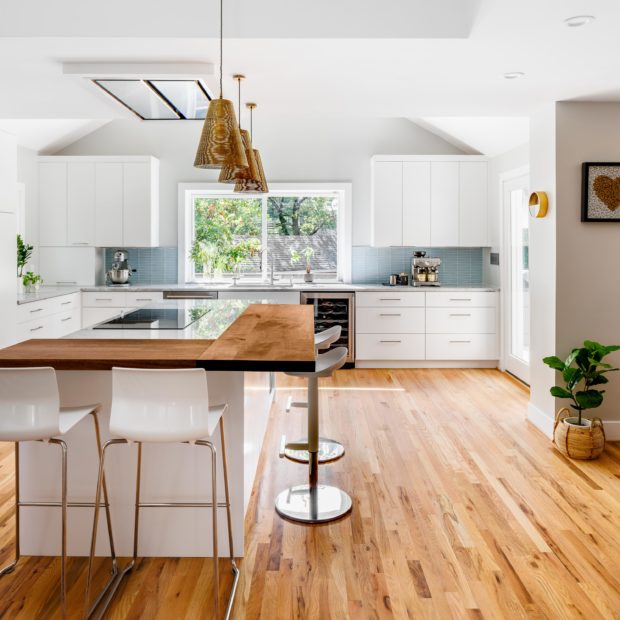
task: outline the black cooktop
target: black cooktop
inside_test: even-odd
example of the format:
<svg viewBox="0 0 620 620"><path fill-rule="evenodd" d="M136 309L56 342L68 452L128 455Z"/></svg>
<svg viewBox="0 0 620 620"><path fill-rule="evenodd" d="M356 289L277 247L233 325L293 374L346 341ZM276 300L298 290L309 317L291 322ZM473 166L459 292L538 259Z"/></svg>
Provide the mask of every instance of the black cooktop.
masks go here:
<svg viewBox="0 0 620 620"><path fill-rule="evenodd" d="M138 309L95 326L93 329L120 329L143 330L180 330L184 329L205 315L210 309L206 307L191 307L193 308L146 309Z"/></svg>

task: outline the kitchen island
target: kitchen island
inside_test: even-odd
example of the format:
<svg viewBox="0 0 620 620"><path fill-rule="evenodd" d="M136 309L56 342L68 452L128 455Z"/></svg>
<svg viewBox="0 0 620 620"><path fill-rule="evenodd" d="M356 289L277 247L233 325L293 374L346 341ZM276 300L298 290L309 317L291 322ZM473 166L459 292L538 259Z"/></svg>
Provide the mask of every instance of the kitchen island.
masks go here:
<svg viewBox="0 0 620 620"><path fill-rule="evenodd" d="M237 556L243 553L243 523L259 458L273 392L270 377L271 371L312 370L314 366L313 308L307 306L256 304L242 301L195 300L166 302L142 309L142 325L159 320L153 317L178 313L184 316L181 329L137 327L129 321L110 327L95 326L62 339L30 340L0 351L0 367L52 366L57 372L62 407L97 402L102 404L101 419L103 441L107 440L112 391L110 370L115 366L145 368L205 368L208 374L210 404L229 403L225 421L235 548ZM142 477L143 501L209 501L207 494L210 467L207 453L188 445L151 445L144 445ZM140 554L146 556L210 556L210 510L195 508L178 509L144 509L140 527ZM106 467L115 539L119 555L131 555L135 474L137 450L133 445L111 447ZM21 501L55 501L60 491L60 464L58 451L39 443L25 443L20 448ZM66 438L69 448L69 501L92 501L96 482L97 462L90 425L79 424ZM60 511L50 508L22 508L20 540L23 555L60 555ZM92 510L77 507L69 510L68 553L75 556L88 555ZM104 536L100 536L97 553L105 556L108 552ZM225 529L220 527L221 545L225 548ZM224 497L220 470L218 487ZM106 531L102 520L99 531Z"/></svg>

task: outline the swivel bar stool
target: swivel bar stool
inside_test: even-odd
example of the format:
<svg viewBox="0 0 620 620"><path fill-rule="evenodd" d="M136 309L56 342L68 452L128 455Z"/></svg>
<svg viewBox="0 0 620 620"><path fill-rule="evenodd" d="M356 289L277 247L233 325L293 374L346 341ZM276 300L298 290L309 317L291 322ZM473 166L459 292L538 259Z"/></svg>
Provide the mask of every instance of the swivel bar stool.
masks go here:
<svg viewBox="0 0 620 620"><path fill-rule="evenodd" d="M224 618L230 617L239 578L239 572L234 559L230 502L224 428L224 415L228 404L209 407L207 375L203 369L183 369L159 370L112 368L113 388L110 427L111 435L117 437L105 443L101 460L97 490L97 504L102 490L106 451L114 444L138 443L133 543L133 558L122 571L116 581L113 589L102 604L97 617L102 617L110 603L121 581L135 566L138 555L139 508L188 508L211 507L213 524L214 618L219 618L218 508L226 508L229 551L232 572L234 576ZM140 495L142 452L142 443L186 443L209 448L211 455L211 485L212 497L210 502L141 502ZM225 502L217 502L217 454L212 438L219 424L225 493ZM93 526L86 592L86 600L88 605L92 576L92 568L97 536L98 512L96 508Z"/></svg>
<svg viewBox="0 0 620 620"><path fill-rule="evenodd" d="M319 442L318 459L320 464L332 462L343 457L345 452L344 446L336 440L323 437L319 437ZM314 341L317 354L323 350L329 349L329 347L340 339L342 330L341 325L336 325L321 332L315 333ZM285 457L289 460L300 463L309 463L309 458L308 451L305 449L298 450L291 447L286 448L286 437L282 436L279 457L281 458ZM287 413L292 407L308 408L308 401L294 401L289 397L286 408ZM307 443L307 438L302 438L291 443L294 444L303 444ZM293 376L297 376L293 373L284 373Z"/></svg>
<svg viewBox="0 0 620 620"><path fill-rule="evenodd" d="M0 577L14 570L20 558L20 507L61 507L62 513L60 590L61 600L61 614L64 619L67 615L67 592L66 575L67 545L67 507L94 507L97 514L101 495L98 491L96 502L68 502L67 497L67 445L63 437L88 415L92 416L99 460L102 455L98 417L100 405L87 405L78 407L60 408L58 386L54 368L43 367L39 368L12 368L0 369L0 441L15 442L15 507L16 539L15 560L0 571ZM49 502L21 501L20 493L19 444L27 441L39 441L59 446L62 454L61 479L61 502ZM106 483L103 477L101 483L103 493L112 563L111 577L102 591L102 597L113 583L118 573L117 564L112 532Z"/></svg>
<svg viewBox="0 0 620 620"><path fill-rule="evenodd" d="M309 483L291 487L281 492L276 499L276 510L280 516L291 520L310 524L328 522L346 515L352 509L352 501L348 494L336 487L318 484L319 446L319 403L318 378L330 376L345 364L348 353L346 347L339 347L317 356L315 372L288 373L295 376L308 378L308 442L297 444L287 444L286 448L298 450L307 450L309 454Z"/></svg>

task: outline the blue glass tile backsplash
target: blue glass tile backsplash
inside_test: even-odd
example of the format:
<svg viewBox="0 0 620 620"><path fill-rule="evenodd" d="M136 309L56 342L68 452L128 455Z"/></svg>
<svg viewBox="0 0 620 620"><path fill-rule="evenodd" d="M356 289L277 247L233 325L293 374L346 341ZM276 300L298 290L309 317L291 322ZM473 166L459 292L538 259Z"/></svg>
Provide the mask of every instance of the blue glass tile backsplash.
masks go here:
<svg viewBox="0 0 620 620"><path fill-rule="evenodd" d="M366 246L354 246L352 254L352 282L359 284L379 284L388 281L389 274L405 272L410 275L411 269L411 260L414 250L425 250L428 256L441 258L440 279L443 285L460 286L477 286L483 284L483 248L439 248L401 247L377 248Z"/></svg>
<svg viewBox="0 0 620 620"><path fill-rule="evenodd" d="M176 284L178 276L178 261L177 246L173 247L135 248L125 248L128 253L130 266L138 271L131 275L130 282L135 285L168 284ZM114 253L117 248L105 248L105 268L107 272L111 267Z"/></svg>

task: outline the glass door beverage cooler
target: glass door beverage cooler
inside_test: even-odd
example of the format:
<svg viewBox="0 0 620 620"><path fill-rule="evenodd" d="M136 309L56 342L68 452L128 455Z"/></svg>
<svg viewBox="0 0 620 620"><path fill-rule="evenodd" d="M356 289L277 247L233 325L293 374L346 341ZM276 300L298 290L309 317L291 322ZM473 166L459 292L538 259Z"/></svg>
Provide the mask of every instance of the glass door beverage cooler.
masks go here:
<svg viewBox="0 0 620 620"><path fill-rule="evenodd" d="M342 327L341 338L329 348L344 346L348 349L347 365L353 365L355 358L354 345L355 341L354 326L354 293L334 292L301 292L301 304L314 305L314 316L315 332L319 332L337 325Z"/></svg>

